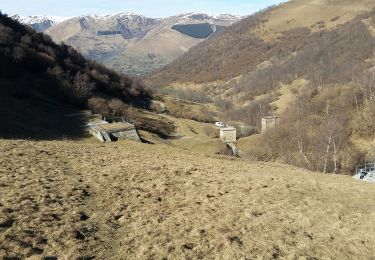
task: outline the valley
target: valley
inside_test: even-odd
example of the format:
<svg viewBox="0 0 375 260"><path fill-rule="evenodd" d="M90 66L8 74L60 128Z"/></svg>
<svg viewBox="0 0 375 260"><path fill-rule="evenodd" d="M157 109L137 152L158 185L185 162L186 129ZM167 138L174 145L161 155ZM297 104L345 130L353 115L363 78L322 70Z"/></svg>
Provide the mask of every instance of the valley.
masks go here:
<svg viewBox="0 0 375 260"><path fill-rule="evenodd" d="M216 104L221 110L226 120L241 121L260 130L262 117L277 116L281 119L281 124L275 129L262 136L255 136L251 149L255 157L264 160L275 160L316 171L341 173L353 171L350 166L373 160L373 149L367 150L357 144L360 139L362 144L373 140L373 113L372 103L365 100L372 99L373 77L374 38L371 25L374 20L374 3L364 0L354 2L327 0L318 1L310 0L295 0L265 9L236 23L217 37L204 42L194 47L171 63L146 78L145 83L155 89L165 89L171 93L176 92L197 93ZM338 160L344 164L338 167ZM349 162L345 167L344 161Z"/></svg>
<svg viewBox="0 0 375 260"><path fill-rule="evenodd" d="M375 3L369 0L293 0L263 9L251 15L208 15L197 11L163 18L152 18L130 12L107 15L88 15L67 17L7 15L0 13L0 202L0 259L312 259L372 259L375 254L375 191L373 182L375 155ZM101 126L97 132L90 132L90 125ZM132 131L134 142L126 133ZM368 163L367 169L356 167Z"/></svg>

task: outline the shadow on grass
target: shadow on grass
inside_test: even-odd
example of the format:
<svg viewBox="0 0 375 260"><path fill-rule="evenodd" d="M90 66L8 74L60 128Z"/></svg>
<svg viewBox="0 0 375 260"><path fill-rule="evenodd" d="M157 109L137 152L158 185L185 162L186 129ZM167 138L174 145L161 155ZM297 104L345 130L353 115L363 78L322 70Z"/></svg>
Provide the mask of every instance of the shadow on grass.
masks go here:
<svg viewBox="0 0 375 260"><path fill-rule="evenodd" d="M80 112L75 109L52 101L33 98L16 98L8 96L4 97L0 97L0 138L7 139L21 139L50 140L78 139L88 135L83 125L87 123L85 116L66 116L66 115L78 113Z"/></svg>

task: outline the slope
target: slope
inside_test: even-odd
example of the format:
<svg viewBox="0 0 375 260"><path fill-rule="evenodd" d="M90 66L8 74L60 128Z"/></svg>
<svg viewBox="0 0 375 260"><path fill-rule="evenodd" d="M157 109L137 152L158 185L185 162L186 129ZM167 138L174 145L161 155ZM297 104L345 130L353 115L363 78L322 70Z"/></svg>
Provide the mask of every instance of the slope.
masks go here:
<svg viewBox="0 0 375 260"><path fill-rule="evenodd" d="M374 7L373 1L366 0L354 1L318 0L294 0L278 6L268 8L233 25L224 33L217 38L201 43L151 77L150 82L163 84L173 82L186 82L203 83L221 80L227 81L243 74L248 73L275 60L283 59L311 41L310 35L316 32L329 31L351 20L358 15L370 10Z"/></svg>
<svg viewBox="0 0 375 260"><path fill-rule="evenodd" d="M120 75L104 67L86 59L71 47L64 45L57 45L47 36L19 23L4 15L0 14L0 83L0 97L1 101L0 113L4 122L0 126L0 136L5 137L63 138L65 129L72 128L76 129L82 126L82 120L73 121L63 120L62 116L78 110L89 109L104 115L127 115L130 111L136 124L143 128L163 131L171 127L162 124L163 127L155 127L159 120L152 120L145 109L149 108L151 96L136 80ZM134 107L139 109L132 113Z"/></svg>
<svg viewBox="0 0 375 260"><path fill-rule="evenodd" d="M198 45L172 63L148 78L149 87L171 86L175 88L184 87L186 91L192 89L215 99L218 106L223 100L232 104L223 108L227 120L240 120L261 130L261 119L266 116L277 115L281 118L281 122L276 129L263 134L248 149L254 158L262 160L275 160L318 171L352 174L357 164L374 160L373 149L365 149L357 144L371 142L375 135L373 120L375 113L374 70L375 36L374 38L375 5L373 1L341 1L325 0L318 1L296 0L270 8L252 16L230 27L221 35Z"/></svg>
<svg viewBox="0 0 375 260"><path fill-rule="evenodd" d="M277 259L281 258L370 259L375 253L374 206L373 199L375 195L373 185L360 182L346 176L316 174L288 166L264 163L255 163L191 153L163 145L148 145L131 142L122 142L104 145L90 142L55 142L6 141L0 140L0 244L0 257L66 258L131 259L170 258L177 259L254 258Z"/></svg>

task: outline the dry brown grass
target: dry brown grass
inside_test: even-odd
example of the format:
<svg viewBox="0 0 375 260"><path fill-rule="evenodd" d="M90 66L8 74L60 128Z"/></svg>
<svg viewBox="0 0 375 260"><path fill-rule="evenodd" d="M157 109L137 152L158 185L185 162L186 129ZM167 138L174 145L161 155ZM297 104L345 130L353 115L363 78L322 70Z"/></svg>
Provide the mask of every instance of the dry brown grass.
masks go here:
<svg viewBox="0 0 375 260"><path fill-rule="evenodd" d="M183 118L197 121L202 122L213 122L219 113L218 108L212 103L201 103L178 99L168 96L163 96L163 101L169 114L177 118Z"/></svg>
<svg viewBox="0 0 375 260"><path fill-rule="evenodd" d="M357 15L369 10L374 7L372 0L358 0L354 1L350 0L294 0L281 5L280 7L273 10L267 14L267 20L258 30L258 35L267 41L273 41L284 32L292 29L305 27L310 28L314 31L318 31L324 29L332 29L351 20ZM320 27L319 24L325 25Z"/></svg>
<svg viewBox="0 0 375 260"><path fill-rule="evenodd" d="M85 256L100 259L250 259L258 258L273 259L281 258L290 259L372 259L375 254L375 233L373 220L375 216L375 192L373 184L358 182L346 176L322 175L279 164L250 163L243 160L203 155L185 151L164 145L147 145L127 141L108 144L97 143L91 140L80 142L64 142L0 141L0 256L16 256L37 259L46 256L55 256L61 259L72 259Z"/></svg>
<svg viewBox="0 0 375 260"><path fill-rule="evenodd" d="M283 114L290 106L293 101L295 101L295 95L294 95L292 90L294 89L298 89L306 86L309 82L304 79L298 79L293 81L290 85L286 85L284 84L280 87L279 91L280 95L276 101L270 104L276 107L276 113L279 115Z"/></svg>
<svg viewBox="0 0 375 260"><path fill-rule="evenodd" d="M207 123L203 123L192 120L179 118L175 118L171 116L166 116L166 118L173 121L176 127L175 132L176 138L168 140L168 144L178 148L205 154L214 154L220 151L222 147L222 142L217 138L219 134L219 130L212 124ZM154 140L151 141L154 142Z"/></svg>

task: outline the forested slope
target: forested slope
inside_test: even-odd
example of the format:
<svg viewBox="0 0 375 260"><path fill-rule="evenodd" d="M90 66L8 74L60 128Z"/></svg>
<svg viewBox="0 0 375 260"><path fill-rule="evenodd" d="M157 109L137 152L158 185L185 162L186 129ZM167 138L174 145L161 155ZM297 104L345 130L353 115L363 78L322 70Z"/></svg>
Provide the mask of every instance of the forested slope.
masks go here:
<svg viewBox="0 0 375 260"><path fill-rule="evenodd" d="M374 3L366 0L356 2L325 0L320 1L296 0L260 12L230 27L222 34L191 49L188 53L149 78L148 83L152 86L192 87L203 95L209 95L224 110L227 119L240 120L247 124L257 126L260 132L261 118L268 115L279 115L282 123L275 129L261 136L248 146L249 152L256 160L276 160L323 172L352 173L355 165L367 160L374 160L372 141L374 137L375 94L375 18ZM288 102L281 102L288 95Z"/></svg>
<svg viewBox="0 0 375 260"><path fill-rule="evenodd" d="M74 128L82 122L64 122L62 115L67 112L88 108L103 114L118 115L126 115L128 110L133 108L148 109L151 97L136 80L118 74L104 67L86 59L71 47L64 45L57 45L47 36L21 24L0 13L0 68L1 114L3 122L0 126L0 136L32 137L39 138L45 136L53 137L62 136L64 125L73 124L66 128ZM156 129L144 121L140 114L133 119L142 127Z"/></svg>

